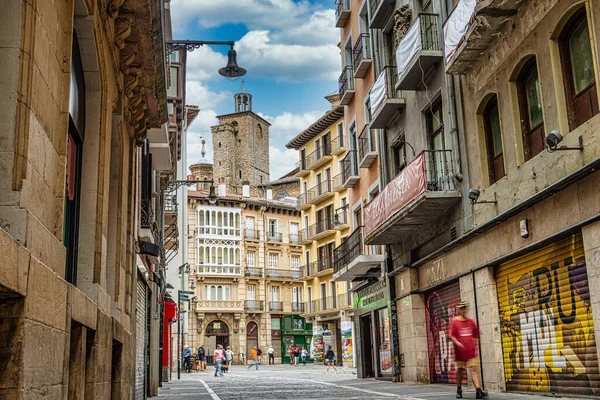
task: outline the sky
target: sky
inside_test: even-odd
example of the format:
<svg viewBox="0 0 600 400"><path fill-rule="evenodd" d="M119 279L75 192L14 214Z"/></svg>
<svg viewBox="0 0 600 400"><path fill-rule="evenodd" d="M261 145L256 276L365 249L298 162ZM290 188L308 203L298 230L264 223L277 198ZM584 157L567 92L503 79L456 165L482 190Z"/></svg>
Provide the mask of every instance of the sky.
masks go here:
<svg viewBox="0 0 600 400"><path fill-rule="evenodd" d="M270 177L273 181L293 169L298 158L297 151L285 148L285 144L324 114L331 106L323 97L337 90L337 81L340 71L339 31L335 27L334 0L171 0L173 39L235 41L238 65L248 70L244 77L232 82L218 75L218 69L226 65L228 46L204 46L188 54L187 68L186 103L199 106L201 112L187 132L188 145L187 156L188 166L197 162L201 157L201 139L207 142L207 158L212 161L212 145L210 127L219 124L215 116L234 112L233 95L238 92L243 78L247 89L253 96L253 110L272 124L270 128Z"/></svg>

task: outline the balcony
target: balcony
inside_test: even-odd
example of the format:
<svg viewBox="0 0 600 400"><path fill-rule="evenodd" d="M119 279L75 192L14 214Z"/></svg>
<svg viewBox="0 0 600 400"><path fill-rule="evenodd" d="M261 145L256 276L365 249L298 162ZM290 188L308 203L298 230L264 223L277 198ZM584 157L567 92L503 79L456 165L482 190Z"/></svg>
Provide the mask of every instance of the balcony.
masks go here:
<svg viewBox="0 0 600 400"><path fill-rule="evenodd" d="M305 311L305 304L300 302L295 302L291 303L291 308L293 313L304 313Z"/></svg>
<svg viewBox="0 0 600 400"><path fill-rule="evenodd" d="M310 209L312 205L311 201L310 192L300 194L297 198L297 205L299 209L303 211L306 210Z"/></svg>
<svg viewBox="0 0 600 400"><path fill-rule="evenodd" d="M324 142L323 145L319 146L311 153L307 156L307 160L310 160L310 163L308 165L308 169L315 170L320 167L332 160L331 149L331 144L328 142Z"/></svg>
<svg viewBox="0 0 600 400"><path fill-rule="evenodd" d="M352 309L353 307L352 294L351 292L343 294L339 294L337 297L337 307L341 309Z"/></svg>
<svg viewBox="0 0 600 400"><path fill-rule="evenodd" d="M381 193L365 206L364 213L370 217L365 219L364 228L365 242L369 244L392 244L402 241L419 230L431 224L435 224L449 212L461 199L460 191L455 187L452 169L453 162L451 150L432 150L422 152L414 159L385 187Z"/></svg>
<svg viewBox="0 0 600 400"><path fill-rule="evenodd" d="M266 268L266 278L272 279L291 280L298 280L301 278L301 274L300 269L296 270L284 270L277 268Z"/></svg>
<svg viewBox="0 0 600 400"><path fill-rule="evenodd" d="M268 307L270 312L283 312L283 302L275 301L269 301L268 303Z"/></svg>
<svg viewBox="0 0 600 400"><path fill-rule="evenodd" d="M260 239L260 233L258 230L252 229L244 229L244 239L252 241L259 241Z"/></svg>
<svg viewBox="0 0 600 400"><path fill-rule="evenodd" d="M332 218L331 220L327 219L323 219L314 224L309 227L309 238L313 240L318 240L328 236L335 233L335 228Z"/></svg>
<svg viewBox="0 0 600 400"><path fill-rule="evenodd" d="M165 215L172 214L177 214L178 210L177 195L165 195L164 198L164 209Z"/></svg>
<svg viewBox="0 0 600 400"><path fill-rule="evenodd" d="M354 78L363 78L366 74L368 70L372 63L372 56L370 39L370 35L367 33L363 33L359 35L356 43L354 45L352 53L353 58L354 74Z"/></svg>
<svg viewBox="0 0 600 400"><path fill-rule="evenodd" d="M251 266L246 266L244 276L250 278L262 278L262 268L255 267Z"/></svg>
<svg viewBox="0 0 600 400"><path fill-rule="evenodd" d="M345 157L341 160L342 172L342 178L343 184L345 188L352 188L360 178L357 165L357 159L356 150L350 150Z"/></svg>
<svg viewBox="0 0 600 400"><path fill-rule="evenodd" d="M371 89L370 94L370 99L372 110L371 125L371 129L383 129L387 128L389 124L395 116L405 108L406 104L402 91L396 89L397 70L395 66L384 67L378 78Z"/></svg>
<svg viewBox="0 0 600 400"><path fill-rule="evenodd" d="M309 229L307 228L300 230L298 234L299 235L298 242L299 245L306 245L312 243L312 239L309 238Z"/></svg>
<svg viewBox="0 0 600 400"><path fill-rule="evenodd" d="M242 276L242 267L238 265L221 265L201 264L197 264L195 274L198 276L217 276L215 277L230 276L237 277Z"/></svg>
<svg viewBox="0 0 600 400"><path fill-rule="evenodd" d="M335 210L334 221L334 225L335 229L339 231L346 229L350 227L349 216L349 207L350 206L346 205Z"/></svg>
<svg viewBox="0 0 600 400"><path fill-rule="evenodd" d="M309 174L310 173L310 169L308 167L309 164L312 163L312 159L307 156L304 156L306 157L299 159L301 160L296 163L296 167L297 167L299 171L295 176L298 177L303 177Z"/></svg>
<svg viewBox="0 0 600 400"><path fill-rule="evenodd" d="M374 248L369 246L365 246L363 239L363 227L359 227L336 248L334 250L334 269L333 280L338 281L351 281L360 280L370 276L377 276L380 272L380 265L383 261L384 257L379 250L379 248Z"/></svg>
<svg viewBox="0 0 600 400"><path fill-rule="evenodd" d="M267 231L269 232L266 232L267 240L265 240L269 243L282 243L283 241L283 234L278 232L271 231Z"/></svg>
<svg viewBox="0 0 600 400"><path fill-rule="evenodd" d="M396 55L398 76L396 85L396 89L411 90L418 90L424 85L425 81L439 62L443 60L443 52L440 34L438 27L438 14L432 14L420 13L400 42L396 51Z"/></svg>
<svg viewBox="0 0 600 400"><path fill-rule="evenodd" d="M239 312L243 311L244 307L244 302L235 300L198 300L195 304L196 312L207 311L216 311L235 312Z"/></svg>
<svg viewBox="0 0 600 400"><path fill-rule="evenodd" d="M317 315L335 312L338 312L340 307L337 296L330 296L323 298L314 300L305 303L305 314Z"/></svg>
<svg viewBox="0 0 600 400"><path fill-rule="evenodd" d="M338 80L340 100L340 105L348 105L354 97L355 91L353 68L351 65L344 67L340 76Z"/></svg>
<svg viewBox="0 0 600 400"><path fill-rule="evenodd" d="M336 14L335 25L338 29L344 27L350 16L351 12L351 0L335 0L335 6Z"/></svg>
<svg viewBox="0 0 600 400"><path fill-rule="evenodd" d="M385 27L387 21L391 15L394 9L395 4L395 0L368 0L369 2L370 13L371 17L369 27L371 29L381 29Z"/></svg>
<svg viewBox="0 0 600 400"><path fill-rule="evenodd" d="M301 235L299 231L298 233L293 233L289 234L289 243L292 245L300 245L300 243Z"/></svg>
<svg viewBox="0 0 600 400"><path fill-rule="evenodd" d="M453 74L466 74L490 47L500 33L522 5L528 3L518 0L460 0L444 24L444 43L445 49L446 73Z"/></svg>
<svg viewBox="0 0 600 400"><path fill-rule="evenodd" d="M312 262L308 265L307 273L306 277L313 278L318 277L329 274L333 272L333 260L330 258L324 258L319 260Z"/></svg>
<svg viewBox="0 0 600 400"><path fill-rule="evenodd" d="M331 140L331 154L334 155L338 155L343 154L346 150L343 133L339 133L338 136Z"/></svg>
<svg viewBox="0 0 600 400"><path fill-rule="evenodd" d="M339 192L344 190L346 188L344 187L343 174L341 173L332 178L332 187L335 192Z"/></svg>
<svg viewBox="0 0 600 400"><path fill-rule="evenodd" d="M332 186L332 180L325 180L320 182L315 186L308 191L308 198L310 203L314 205L333 196L334 194Z"/></svg>
<svg viewBox="0 0 600 400"><path fill-rule="evenodd" d="M360 168L369 168L377 157L378 153L376 147L376 136L375 131L371 130L369 125L367 123L363 129L358 138L358 148L359 152Z"/></svg>
<svg viewBox="0 0 600 400"><path fill-rule="evenodd" d="M245 300L244 303L244 310L249 311L264 311L264 301L252 300Z"/></svg>

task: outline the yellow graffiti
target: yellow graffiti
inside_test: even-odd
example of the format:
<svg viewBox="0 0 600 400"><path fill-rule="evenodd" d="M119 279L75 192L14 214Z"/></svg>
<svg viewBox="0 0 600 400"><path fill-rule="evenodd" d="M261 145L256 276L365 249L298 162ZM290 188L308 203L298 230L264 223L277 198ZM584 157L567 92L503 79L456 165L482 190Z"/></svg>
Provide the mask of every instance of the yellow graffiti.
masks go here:
<svg viewBox="0 0 600 400"><path fill-rule="evenodd" d="M507 389L520 391L571 392L582 394L600 394L596 347L583 247L580 234L503 265L498 270L497 281L505 374Z"/></svg>

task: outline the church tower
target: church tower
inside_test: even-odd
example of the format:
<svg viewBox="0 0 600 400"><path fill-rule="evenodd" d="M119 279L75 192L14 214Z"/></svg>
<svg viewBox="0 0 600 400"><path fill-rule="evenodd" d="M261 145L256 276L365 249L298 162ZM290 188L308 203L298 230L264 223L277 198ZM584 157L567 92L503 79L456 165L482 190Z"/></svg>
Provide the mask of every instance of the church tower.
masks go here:
<svg viewBox="0 0 600 400"><path fill-rule="evenodd" d="M226 184L227 194L242 194L242 185L250 184L252 196L259 196L257 186L269 182L269 131L270 123L252 111L252 96L247 90L243 80L240 89L234 96L235 113L217 116L220 124L211 128L214 153L213 162L215 185Z"/></svg>

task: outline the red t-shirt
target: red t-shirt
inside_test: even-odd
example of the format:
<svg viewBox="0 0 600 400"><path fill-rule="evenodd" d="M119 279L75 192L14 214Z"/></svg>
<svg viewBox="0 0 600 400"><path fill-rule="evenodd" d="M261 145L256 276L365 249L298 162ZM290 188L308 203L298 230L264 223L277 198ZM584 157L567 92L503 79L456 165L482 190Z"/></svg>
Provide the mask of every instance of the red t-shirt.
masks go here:
<svg viewBox="0 0 600 400"><path fill-rule="evenodd" d="M476 356L475 338L479 338L479 330L475 322L470 318L462 321L457 318L452 320L450 330L450 338L456 338L465 348L461 348L455 345L455 360L460 361L468 361Z"/></svg>

